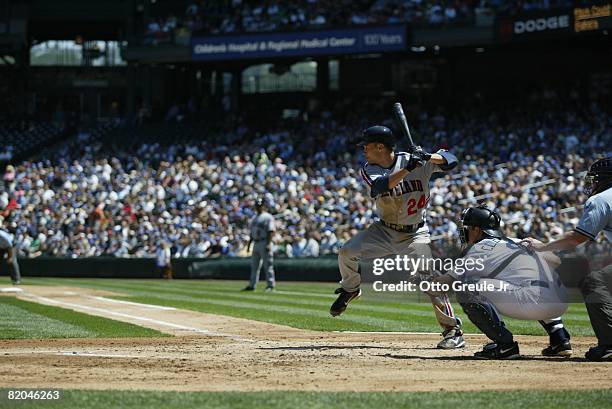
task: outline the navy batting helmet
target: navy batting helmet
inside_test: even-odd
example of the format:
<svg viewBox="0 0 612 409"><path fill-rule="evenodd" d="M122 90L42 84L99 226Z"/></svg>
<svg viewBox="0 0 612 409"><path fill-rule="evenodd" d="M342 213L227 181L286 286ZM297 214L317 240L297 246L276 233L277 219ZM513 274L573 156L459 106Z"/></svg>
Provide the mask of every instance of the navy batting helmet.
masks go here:
<svg viewBox="0 0 612 409"><path fill-rule="evenodd" d="M364 130L362 133L360 138L357 142L357 146L361 146L365 145L369 143L381 143L391 149L395 149L395 138L391 130L387 127L380 125L375 125Z"/></svg>
<svg viewBox="0 0 612 409"><path fill-rule="evenodd" d="M506 237L500 230L501 218L498 213L489 209L483 205L479 206L465 209L462 213L459 225L461 242L465 244L468 240L468 227L480 227L485 235L489 237L500 238Z"/></svg>
<svg viewBox="0 0 612 409"><path fill-rule="evenodd" d="M595 161L590 167L585 177L585 192L590 195L599 193L611 187L612 187L612 156Z"/></svg>

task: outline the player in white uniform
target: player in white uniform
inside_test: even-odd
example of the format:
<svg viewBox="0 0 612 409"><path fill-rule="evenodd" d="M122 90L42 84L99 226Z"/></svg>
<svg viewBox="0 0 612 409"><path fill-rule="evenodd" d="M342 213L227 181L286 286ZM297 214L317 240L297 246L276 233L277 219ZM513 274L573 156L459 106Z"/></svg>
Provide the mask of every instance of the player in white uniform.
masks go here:
<svg viewBox="0 0 612 409"><path fill-rule="evenodd" d="M274 291L275 287L275 277L273 261L272 235L275 230L275 221L273 216L264 210L264 206L262 198L256 201L256 207L257 215L252 219L250 229L251 227L250 240L248 245L249 249L252 243L253 247L251 262L251 269L250 282L242 291L254 291L258 283L260 271L263 265L267 283L266 291Z"/></svg>
<svg viewBox="0 0 612 409"><path fill-rule="evenodd" d="M4 230L0 230L0 263L4 264L4 256L6 253L6 263L8 267L11 277L12 283L15 285L21 284L21 278L19 266L17 259L17 251L16 247L14 243L14 236L8 232Z"/></svg>
<svg viewBox="0 0 612 409"><path fill-rule="evenodd" d="M500 230L500 219L499 215L483 206L465 209L461 218L460 233L462 242L467 245L455 266L464 265L462 274L453 271L437 280L450 285L453 278L457 297L468 318L486 335L493 341L475 354L476 357L490 359L512 359L520 356L518 344L513 339L513 335L505 326L500 315L523 320L538 320L550 336L550 345L541 352L546 356L571 356L570 335L564 327L560 317L567 309L567 291L553 268L560 264L559 258L550 252L539 255L520 244L520 240L505 237Z"/></svg>
<svg viewBox="0 0 612 409"><path fill-rule="evenodd" d="M533 249L539 252L569 250L589 240L595 240L602 231L609 243L612 243L612 156L593 163L587 173L585 190L590 196L585 205L583 215L575 229L567 233L563 238L544 244L532 239L525 240ZM601 269L587 274L582 283L581 288L591 323L598 340L598 345L589 349L585 356L590 361L612 361L612 264L608 264Z"/></svg>
<svg viewBox="0 0 612 409"><path fill-rule="evenodd" d="M425 210L429 201L429 182L433 173L451 170L458 164L455 156L444 150L434 154L430 154L419 149L414 153L394 152L395 139L390 129L383 126L373 126L364 131L358 145L363 147L367 162L359 172L368 188L371 198L375 200L377 214L380 219L348 241L340 250L338 260L342 280L336 292L339 296L330 309L331 316L338 316L344 312L349 302L361 295L360 285L361 281L359 261L396 255L431 259L430 238L426 220ZM437 346L444 349L460 348L465 345L461 328L461 321L455 316L447 294L429 294L437 319L443 330L443 339Z"/></svg>

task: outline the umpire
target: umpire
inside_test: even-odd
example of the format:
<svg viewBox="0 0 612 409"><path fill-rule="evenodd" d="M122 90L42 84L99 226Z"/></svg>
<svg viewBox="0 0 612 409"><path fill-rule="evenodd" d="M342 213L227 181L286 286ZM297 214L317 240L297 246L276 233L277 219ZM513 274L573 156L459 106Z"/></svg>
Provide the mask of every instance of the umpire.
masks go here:
<svg viewBox="0 0 612 409"><path fill-rule="evenodd" d="M275 276L273 262L272 235L275 230L275 221L273 216L264 210L264 204L262 198L256 200L256 210L257 214L251 222L251 234L248 249L253 243L253 248L251 262L251 272L249 285L242 290L245 291L254 291L259 280L259 276L262 265L266 275L267 286L265 291L274 291L275 287Z"/></svg>
<svg viewBox="0 0 612 409"><path fill-rule="evenodd" d="M4 264L5 256L6 253L6 263L8 267L13 285L17 285L21 284L21 278L19 266L17 259L17 250L14 243L13 235L4 230L0 230L0 264Z"/></svg>
<svg viewBox="0 0 612 409"><path fill-rule="evenodd" d="M546 244L541 244L529 239L524 240L538 252L570 250L589 240L595 240L599 233L603 232L608 241L612 243L612 156L593 162L586 176L585 190L590 196L584 207L584 213L575 229L560 239ZM595 361L612 361L612 263L600 270L589 273L584 279L581 289L593 329L598 339L598 345L591 348L585 355L588 360Z"/></svg>

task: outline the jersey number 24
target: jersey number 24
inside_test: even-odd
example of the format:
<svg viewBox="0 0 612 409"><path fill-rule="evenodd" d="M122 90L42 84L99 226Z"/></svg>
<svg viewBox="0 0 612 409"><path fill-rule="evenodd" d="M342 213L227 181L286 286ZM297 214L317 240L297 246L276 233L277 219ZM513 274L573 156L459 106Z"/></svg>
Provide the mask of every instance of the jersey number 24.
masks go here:
<svg viewBox="0 0 612 409"><path fill-rule="evenodd" d="M417 210L426 207L427 204L429 200L429 197L424 196L426 195L421 195L421 196L418 201L418 202L413 198L409 199L407 203L407 213L410 217L411 216L417 213Z"/></svg>

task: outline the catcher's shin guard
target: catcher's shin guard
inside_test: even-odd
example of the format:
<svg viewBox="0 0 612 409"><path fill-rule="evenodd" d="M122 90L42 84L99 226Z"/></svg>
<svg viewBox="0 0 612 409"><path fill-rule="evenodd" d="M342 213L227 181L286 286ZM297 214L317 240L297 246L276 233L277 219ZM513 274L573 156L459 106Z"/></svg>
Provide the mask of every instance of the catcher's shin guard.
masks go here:
<svg viewBox="0 0 612 409"><path fill-rule="evenodd" d="M499 316L494 306L485 299L477 294L468 292L457 293L460 299L460 304L468 317L485 335L498 344L506 345L514 343L512 333L506 328L504 323Z"/></svg>

